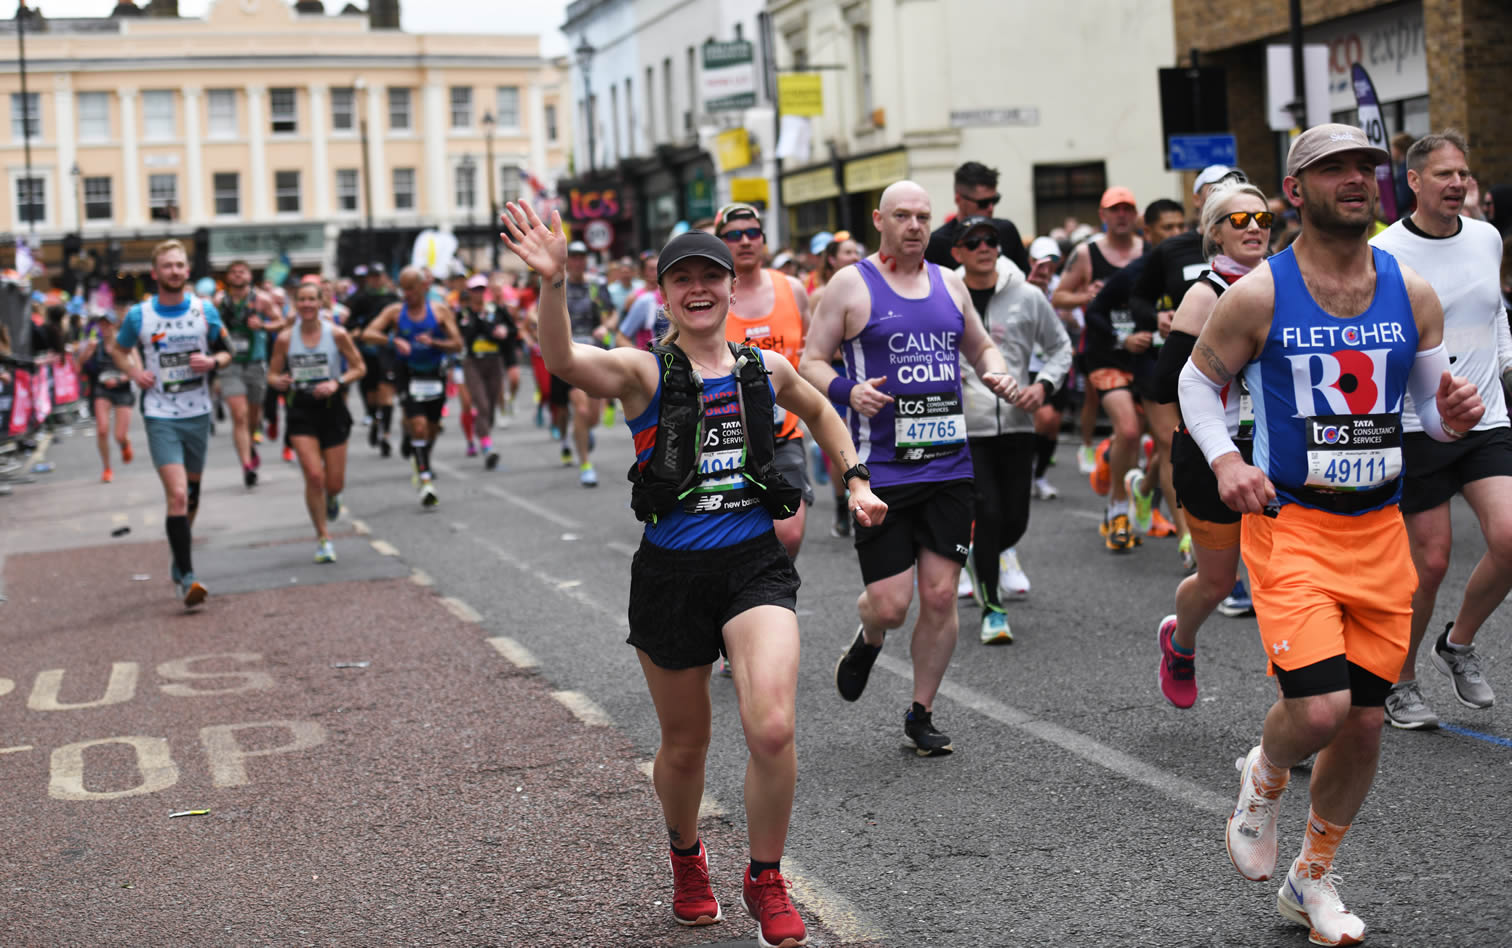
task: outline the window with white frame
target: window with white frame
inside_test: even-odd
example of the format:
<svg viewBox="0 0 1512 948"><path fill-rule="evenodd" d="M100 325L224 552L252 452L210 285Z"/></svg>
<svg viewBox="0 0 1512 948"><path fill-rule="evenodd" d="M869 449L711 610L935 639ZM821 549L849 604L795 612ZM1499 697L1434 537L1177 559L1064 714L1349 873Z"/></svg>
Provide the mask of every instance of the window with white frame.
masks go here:
<svg viewBox="0 0 1512 948"><path fill-rule="evenodd" d="M147 90L142 93L144 139L148 141L163 141L175 139L177 133L174 92L170 90Z"/></svg>
<svg viewBox="0 0 1512 948"><path fill-rule="evenodd" d="M336 169L335 188L337 210L345 212L356 212L359 206L358 173L357 169Z"/></svg>
<svg viewBox="0 0 1512 948"><path fill-rule="evenodd" d="M216 172L213 176L214 208L217 217L231 217L238 216L240 212L239 189L239 172Z"/></svg>
<svg viewBox="0 0 1512 948"><path fill-rule="evenodd" d="M275 172L275 207L278 214L297 214L300 210L300 172L296 170L281 170Z"/></svg>
<svg viewBox="0 0 1512 948"><path fill-rule="evenodd" d="M23 177L16 177L16 198L17 220L22 223L44 223L46 219L46 190L45 179L41 177Z"/></svg>
<svg viewBox="0 0 1512 948"><path fill-rule="evenodd" d="M522 194L522 173L519 166L511 164L503 164L499 170L500 177L499 198L500 204L520 201Z"/></svg>
<svg viewBox="0 0 1512 948"><path fill-rule="evenodd" d="M34 140L41 138L41 127L40 94L36 92L26 92L24 100L22 94L12 92L10 98L12 139L19 142L28 137ZM29 137L26 133L29 126Z"/></svg>
<svg viewBox="0 0 1512 948"><path fill-rule="evenodd" d="M179 219L178 205L177 174L149 174L149 206L151 219L171 221Z"/></svg>
<svg viewBox="0 0 1512 948"><path fill-rule="evenodd" d="M477 195L476 182L476 167L470 160L458 164L455 169L455 206L459 209L473 210L476 206Z"/></svg>
<svg viewBox="0 0 1512 948"><path fill-rule="evenodd" d="M411 131L411 92L410 88L391 87L387 89L389 121L389 131Z"/></svg>
<svg viewBox="0 0 1512 948"><path fill-rule="evenodd" d="M870 48L870 27L865 24L858 24L852 27L853 62L854 66L853 73L856 83L857 106L860 118L860 124L867 125L872 124L873 111L872 78Z"/></svg>
<svg viewBox="0 0 1512 948"><path fill-rule="evenodd" d="M275 134L293 134L298 132L297 99L296 90L292 88L274 88L269 90L271 130Z"/></svg>
<svg viewBox="0 0 1512 948"><path fill-rule="evenodd" d="M84 205L85 219L91 221L113 219L112 179L108 176L83 177Z"/></svg>
<svg viewBox="0 0 1512 948"><path fill-rule="evenodd" d="M355 127L355 90L350 87L339 87L331 89L331 127L334 132L352 131Z"/></svg>
<svg viewBox="0 0 1512 948"><path fill-rule="evenodd" d="M109 103L109 92L82 92L77 95L79 137L80 143L91 143L108 142L111 137L111 129Z"/></svg>
<svg viewBox="0 0 1512 948"><path fill-rule="evenodd" d="M394 168L393 173L393 206L396 211L413 211L415 207L415 168Z"/></svg>
<svg viewBox="0 0 1512 948"><path fill-rule="evenodd" d="M548 141L556 142L558 136L557 109L556 104L549 104L544 106L544 122Z"/></svg>
<svg viewBox="0 0 1512 948"><path fill-rule="evenodd" d="M238 135L237 118L236 95L235 89L210 89L207 94L208 116L208 137L214 139L227 139L234 138Z"/></svg>
<svg viewBox="0 0 1512 948"><path fill-rule="evenodd" d="M496 91L496 116L498 127L506 129L520 128L520 89L516 86L499 86Z"/></svg>
<svg viewBox="0 0 1512 948"><path fill-rule="evenodd" d="M472 112L473 108L472 87L450 87L450 101L451 129L470 129L473 124Z"/></svg>

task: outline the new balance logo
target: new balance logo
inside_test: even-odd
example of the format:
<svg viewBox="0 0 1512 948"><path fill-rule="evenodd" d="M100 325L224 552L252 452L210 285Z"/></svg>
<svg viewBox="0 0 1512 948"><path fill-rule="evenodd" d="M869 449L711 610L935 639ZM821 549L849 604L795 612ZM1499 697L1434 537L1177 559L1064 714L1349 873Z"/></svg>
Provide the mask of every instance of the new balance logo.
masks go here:
<svg viewBox="0 0 1512 948"><path fill-rule="evenodd" d="M1284 640L1280 642L1272 645L1273 652L1278 655L1284 651L1289 651L1289 640Z"/></svg>
<svg viewBox="0 0 1512 948"><path fill-rule="evenodd" d="M693 511L696 512L709 512L721 509L723 505L723 494L713 494L700 498Z"/></svg>
<svg viewBox="0 0 1512 948"><path fill-rule="evenodd" d="M924 448L910 448L905 450L902 459L906 461L911 460L919 460L923 458Z"/></svg>

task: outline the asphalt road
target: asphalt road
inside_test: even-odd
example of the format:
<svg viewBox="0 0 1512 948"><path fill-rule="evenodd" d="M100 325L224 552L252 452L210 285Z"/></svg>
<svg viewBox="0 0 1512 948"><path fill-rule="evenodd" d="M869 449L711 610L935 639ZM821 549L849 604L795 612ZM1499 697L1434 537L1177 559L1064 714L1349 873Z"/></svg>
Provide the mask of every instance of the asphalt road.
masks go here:
<svg viewBox="0 0 1512 948"><path fill-rule="evenodd" d="M691 945L753 943L735 883L743 863L743 747L730 682L712 680L716 721L703 829L727 923L690 932L670 923L661 822L644 770L658 743L654 717L625 628L629 557L639 540L622 474L632 458L627 429L599 430L599 489L584 490L524 405L500 440L505 462L492 474L465 456L453 423L436 451L441 507L422 512L400 459L379 460L355 429L336 567L314 567L297 472L265 447L262 485L243 491L224 426L215 442L196 539L197 570L213 593L205 610L187 618L168 596L160 492L142 460L103 487L91 437L63 439L48 450L58 469L0 502L5 603L0 615L0 802L13 817L0 851L0 942L8 944L141 944L155 927L169 944L370 944ZM785 867L818 946L1305 945L1306 933L1276 913L1274 885L1241 880L1224 855L1223 825L1238 786L1233 764L1255 741L1272 696L1253 619L1212 618L1201 633L1196 708L1175 710L1158 693L1154 631L1182 574L1173 540L1150 540L1129 556L1107 554L1095 529L1099 509L1066 444L1051 475L1063 499L1037 503L1020 555L1034 589L1010 609L1015 645L979 646L976 607L962 604L960 641L934 716L957 746L953 757L920 760L900 745L910 688L906 629L891 636L865 695L852 706L834 694L832 664L854 632L859 573L849 543L827 536L831 498L823 485L800 559L799 787ZM1501 781L1512 775L1512 728L1499 712L1460 708L1441 675L1424 666L1424 689L1447 729L1386 735L1379 777L1337 860L1345 902L1371 926L1370 945L1512 945L1512 848ZM1435 622L1447 621L1483 544L1468 508L1455 503L1456 551ZM1297 771L1283 804L1281 856L1295 855L1307 810L1306 771ZM1507 620L1499 612L1479 637L1492 683L1506 690ZM204 808L210 815L167 819L168 812Z"/></svg>

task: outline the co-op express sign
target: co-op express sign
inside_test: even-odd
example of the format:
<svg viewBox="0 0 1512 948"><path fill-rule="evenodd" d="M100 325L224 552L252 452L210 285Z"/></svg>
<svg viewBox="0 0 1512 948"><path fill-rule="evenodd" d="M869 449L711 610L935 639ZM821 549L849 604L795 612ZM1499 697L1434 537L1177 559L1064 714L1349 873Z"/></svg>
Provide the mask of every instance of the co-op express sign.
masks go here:
<svg viewBox="0 0 1512 948"><path fill-rule="evenodd" d="M1372 79L1379 101L1391 102L1428 95L1428 81L1423 13L1421 3L1410 3L1321 24L1306 31L1304 42L1328 46L1330 109L1335 112L1353 110L1356 103L1351 77L1351 65L1357 62L1364 66Z"/></svg>

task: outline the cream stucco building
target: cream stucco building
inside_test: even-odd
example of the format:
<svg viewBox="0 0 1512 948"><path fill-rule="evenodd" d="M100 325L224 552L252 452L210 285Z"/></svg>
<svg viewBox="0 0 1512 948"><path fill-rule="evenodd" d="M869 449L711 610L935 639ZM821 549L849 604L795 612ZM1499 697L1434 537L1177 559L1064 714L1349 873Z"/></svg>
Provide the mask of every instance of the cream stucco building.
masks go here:
<svg viewBox="0 0 1512 948"><path fill-rule="evenodd" d="M65 233L82 232L85 248L132 267L156 239L207 230L212 267L242 256L261 266L282 252L297 266L335 269L339 235L366 232L367 224L396 244L404 232L426 227L472 231L480 241L489 221L490 172L496 204L530 194L531 182L552 182L566 169L569 126L562 65L542 57L537 36L407 34L349 6L347 15L300 12L284 0L214 0L204 19L146 15L28 22L26 40L29 104L22 101L16 57L0 58L0 86L8 120L0 138L5 200L0 201L0 231L34 235L51 270L63 262L58 247ZM26 178L23 104L31 109L31 177ZM374 8L397 24L397 4L378 0ZM4 24L0 42L15 43L15 21Z"/></svg>

